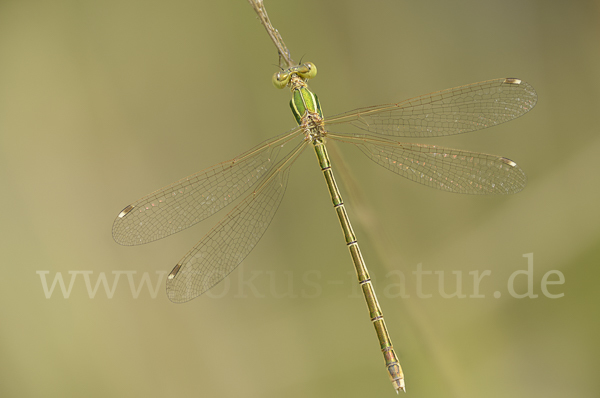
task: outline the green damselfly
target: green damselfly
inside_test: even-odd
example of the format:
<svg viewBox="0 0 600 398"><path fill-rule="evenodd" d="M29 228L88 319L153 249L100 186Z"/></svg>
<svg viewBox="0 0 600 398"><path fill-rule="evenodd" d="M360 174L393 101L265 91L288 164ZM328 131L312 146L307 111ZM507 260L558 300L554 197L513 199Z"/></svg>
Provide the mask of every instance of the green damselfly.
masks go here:
<svg viewBox="0 0 600 398"><path fill-rule="evenodd" d="M205 219L241 197L241 201L177 263L167 278L167 295L172 302L186 302L204 293L231 273L254 248L268 227L284 195L291 166L304 149L312 145L325 178L381 347L390 378L396 391L405 390L404 377L397 357L394 351L376 295L334 177L326 147L326 139L332 139L355 145L374 162L404 177L428 186L451 192L473 194L512 194L524 189L526 176L515 162L504 157L427 145L398 142L395 137L437 137L479 130L517 118L533 108L537 100L536 92L528 83L515 78L495 79L428 94L397 103L357 109L324 119L318 97L309 90L306 81L316 75L316 66L309 62L277 72L272 81L279 88L290 87L292 92L291 108L298 124L296 128L269 140L231 160L219 164L180 180L133 203L121 211L113 224L113 238L122 245L136 245L151 242L181 231ZM341 124L358 128L361 132L333 132ZM284 145L299 141L287 154L280 156Z"/></svg>

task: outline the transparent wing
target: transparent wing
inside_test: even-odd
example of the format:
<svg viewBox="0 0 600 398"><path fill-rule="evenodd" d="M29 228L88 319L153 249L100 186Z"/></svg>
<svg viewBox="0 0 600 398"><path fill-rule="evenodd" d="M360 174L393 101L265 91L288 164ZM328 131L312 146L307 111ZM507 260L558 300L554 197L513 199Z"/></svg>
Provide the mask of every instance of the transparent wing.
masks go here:
<svg viewBox="0 0 600 398"><path fill-rule="evenodd" d="M229 204L246 191L267 174L274 164L281 146L301 133L298 128L284 134L264 142L251 150L229 161L221 163L180 180L146 196L128 206L118 215L113 224L113 237L116 242L123 245L136 245L146 243L160 239L183 230L210 216Z"/></svg>
<svg viewBox="0 0 600 398"><path fill-rule="evenodd" d="M509 159L493 155L458 150L429 145L395 142L373 137L344 135L331 133L328 137L354 144L368 157L376 163L397 174L416 182L435 188L450 192L470 194L510 194L520 192L526 185L526 175L518 165Z"/></svg>
<svg viewBox="0 0 600 398"><path fill-rule="evenodd" d="M531 85L519 79L508 78L490 80L445 90L424 95L398 103L362 108L334 116L325 120L326 124L348 123L371 133L397 137L430 137L451 135L478 130L503 123L521 116L533 108L537 101L537 94Z"/></svg>
<svg viewBox="0 0 600 398"><path fill-rule="evenodd" d="M256 245L265 232L281 202L286 188L290 166L306 146L308 142L303 141L284 159L277 164L263 182L208 233L198 243L174 268L167 279L167 295L172 302L186 302L200 295L222 280L237 267Z"/></svg>

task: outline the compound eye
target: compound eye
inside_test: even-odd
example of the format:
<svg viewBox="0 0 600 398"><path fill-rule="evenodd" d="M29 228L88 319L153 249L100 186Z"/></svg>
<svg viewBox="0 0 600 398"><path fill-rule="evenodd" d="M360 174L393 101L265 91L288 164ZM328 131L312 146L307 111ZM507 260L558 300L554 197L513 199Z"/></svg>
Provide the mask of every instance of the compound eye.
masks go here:
<svg viewBox="0 0 600 398"><path fill-rule="evenodd" d="M273 83L276 88L282 89L287 86L288 83L290 79L290 74L286 71L281 71L274 74L272 80Z"/></svg>
<svg viewBox="0 0 600 398"><path fill-rule="evenodd" d="M316 76L317 72L317 68L314 64L310 62L307 62L302 65L298 67L298 69L297 73L304 79L310 79Z"/></svg>

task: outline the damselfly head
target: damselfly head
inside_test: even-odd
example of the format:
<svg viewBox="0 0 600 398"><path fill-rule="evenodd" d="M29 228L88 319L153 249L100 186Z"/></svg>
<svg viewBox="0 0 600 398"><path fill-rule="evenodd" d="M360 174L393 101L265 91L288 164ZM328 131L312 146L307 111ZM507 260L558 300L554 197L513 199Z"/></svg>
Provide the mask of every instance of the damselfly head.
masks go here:
<svg viewBox="0 0 600 398"><path fill-rule="evenodd" d="M278 72L273 75L272 81L275 87L281 89L287 86L291 80L291 76L295 74L304 80L312 78L316 76L317 70L316 66L312 62L307 62L300 65L294 66L284 70Z"/></svg>

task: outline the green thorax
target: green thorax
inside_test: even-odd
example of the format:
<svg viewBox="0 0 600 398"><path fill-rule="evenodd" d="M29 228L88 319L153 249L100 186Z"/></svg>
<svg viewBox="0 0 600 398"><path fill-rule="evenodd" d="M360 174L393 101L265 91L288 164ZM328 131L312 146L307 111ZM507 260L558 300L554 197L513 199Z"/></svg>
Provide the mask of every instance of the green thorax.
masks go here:
<svg viewBox="0 0 600 398"><path fill-rule="evenodd" d="M307 112L314 114L318 114L321 119L323 118L321 107L317 95L313 93L306 87L297 87L292 90L292 98L290 101L290 106L296 120L299 125L302 123L302 117Z"/></svg>

